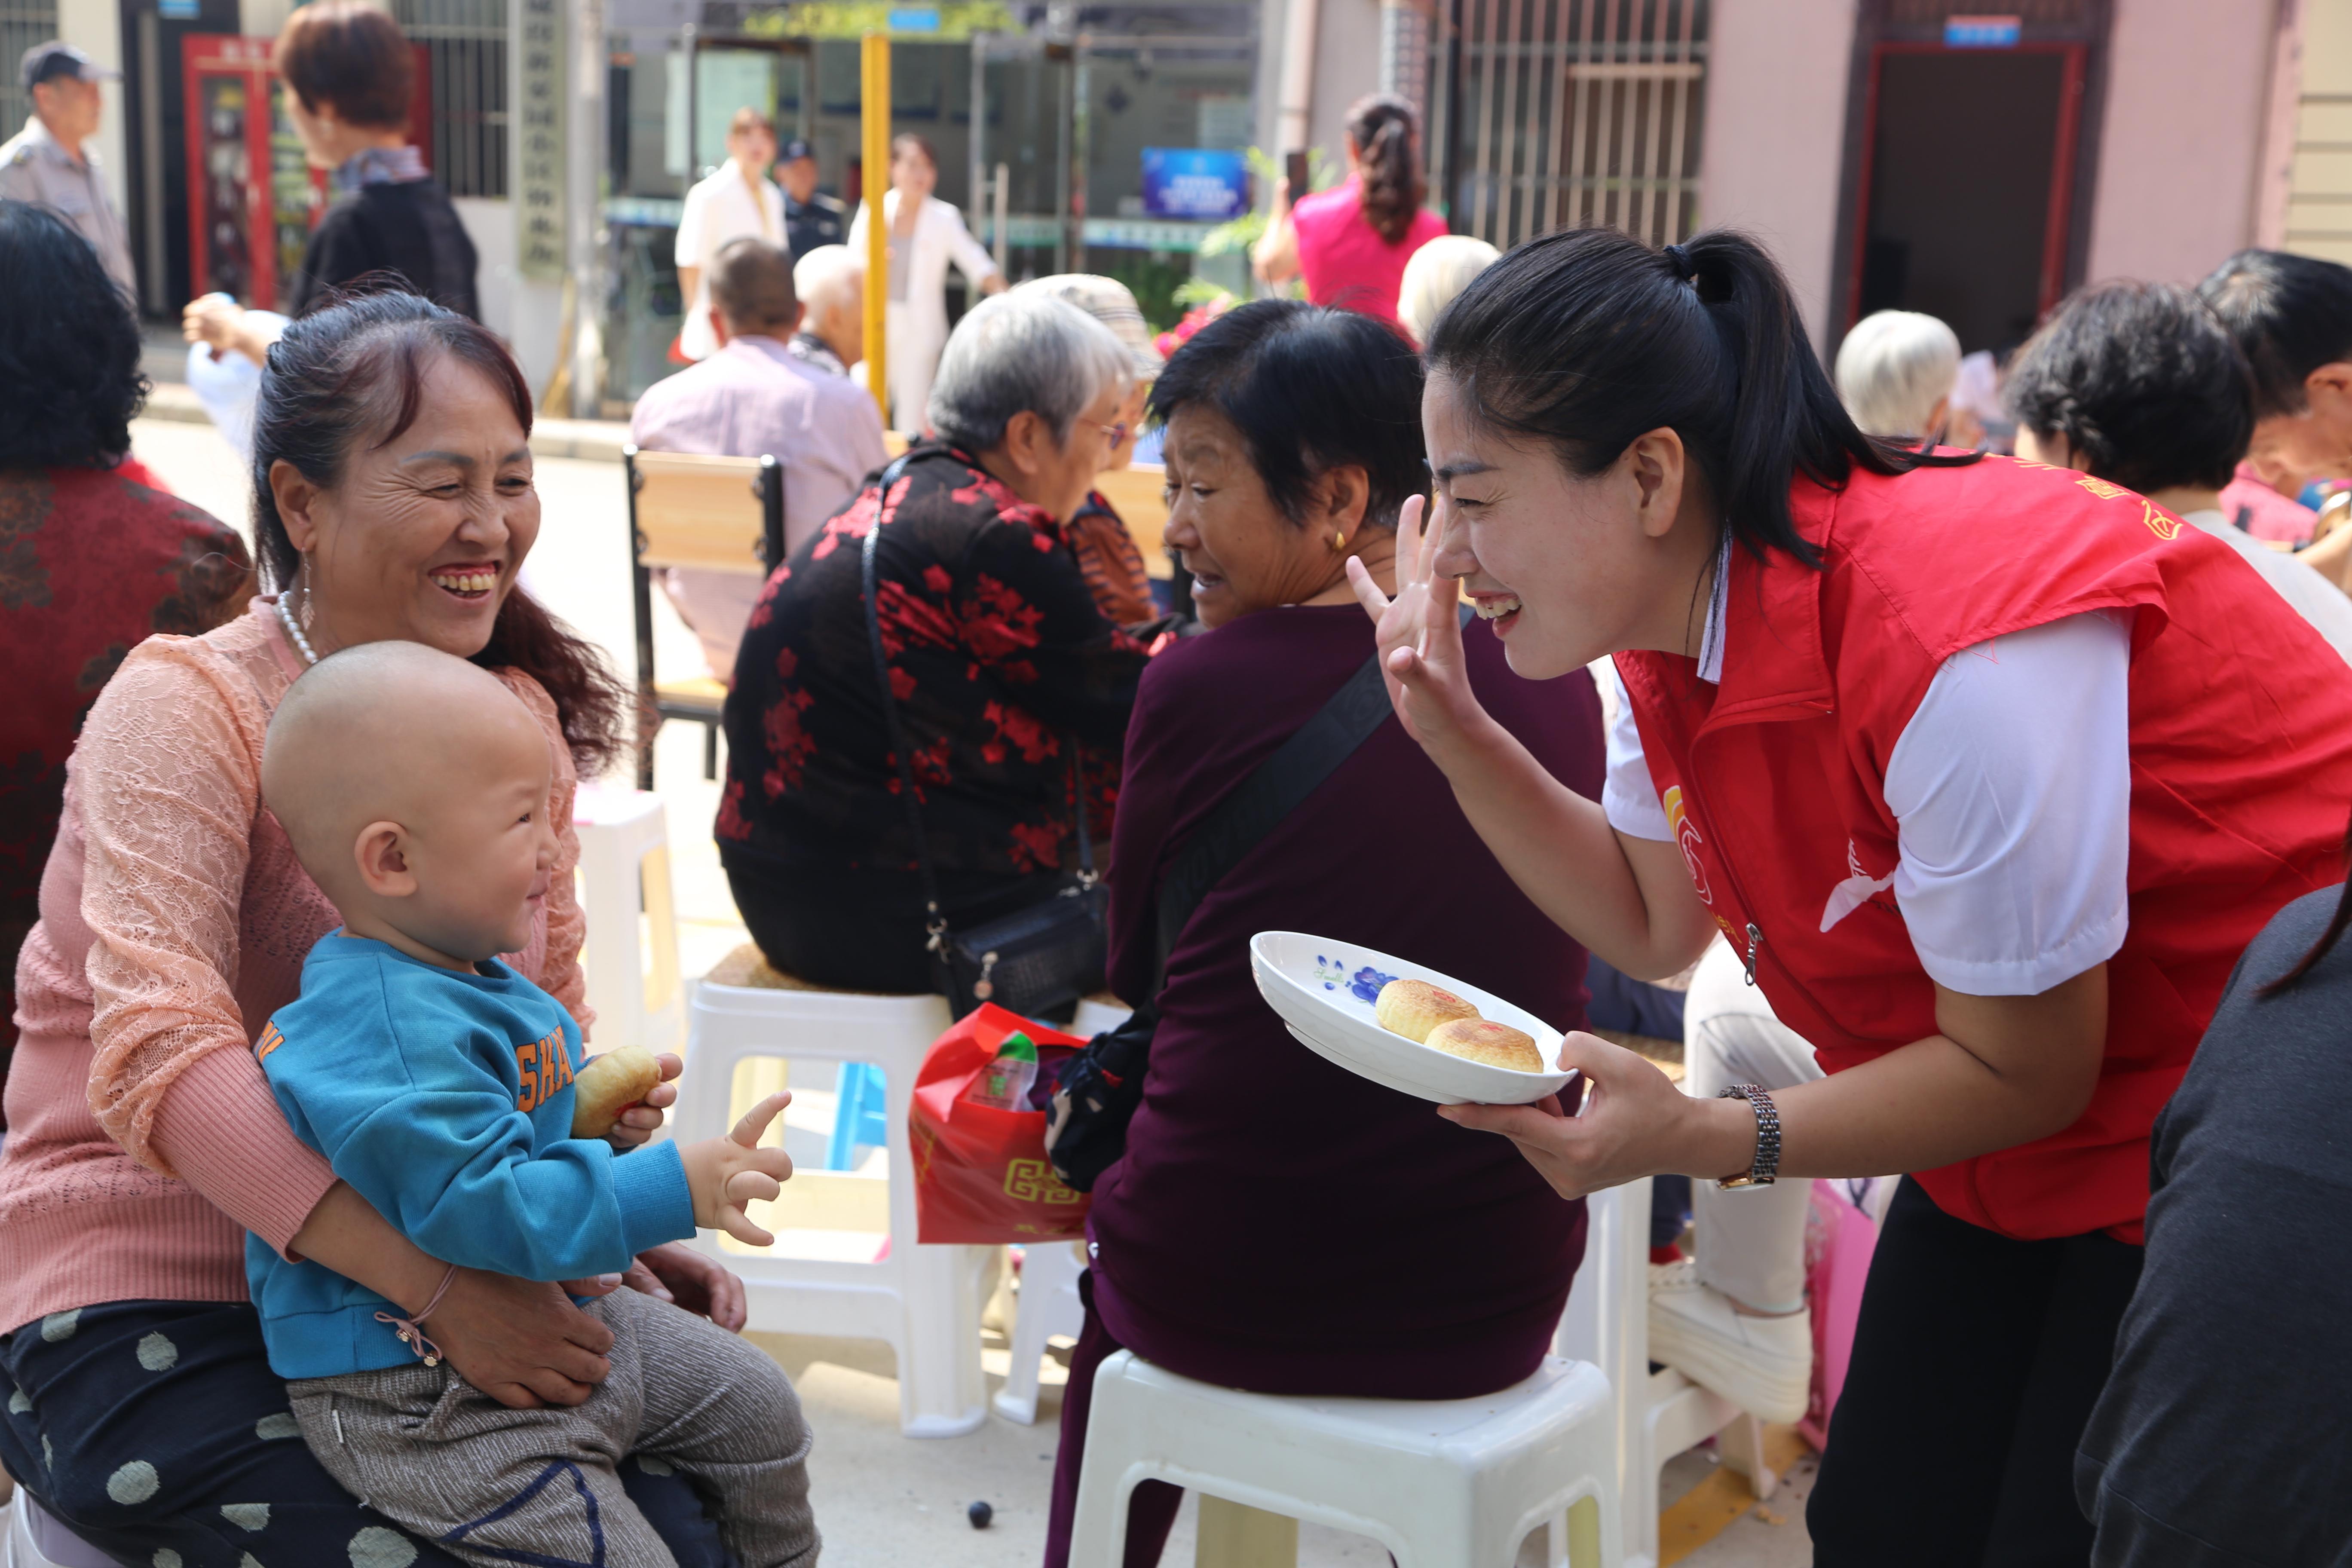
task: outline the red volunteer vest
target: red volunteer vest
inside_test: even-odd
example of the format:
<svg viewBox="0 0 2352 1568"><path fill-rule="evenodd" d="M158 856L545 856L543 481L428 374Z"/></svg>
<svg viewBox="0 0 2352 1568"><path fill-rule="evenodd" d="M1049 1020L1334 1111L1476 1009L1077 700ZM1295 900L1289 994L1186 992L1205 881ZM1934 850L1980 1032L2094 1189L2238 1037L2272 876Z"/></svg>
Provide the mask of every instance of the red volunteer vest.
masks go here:
<svg viewBox="0 0 2352 1568"><path fill-rule="evenodd" d="M2281 906L2339 880L2352 782L2352 668L2233 551L2118 486L2075 473L1999 458L1890 478L1857 472L1841 492L1800 480L1790 497L1798 531L1822 552L1821 572L1775 552L1762 566L1739 547L1730 552L1724 679L1718 689L1698 679L1694 658L1656 653L1617 654L1649 766L1702 900L1754 972L1776 1012L1834 1073L1937 1032L1933 994L1890 889L1871 885L1896 868L1896 822L1883 798L1886 760L1942 661L1962 647L2086 610L2131 609L2129 932L2108 969L2110 1019L2102 1079L2084 1117L2062 1133L1916 1175L1945 1212L2014 1238L2046 1238L2103 1230L2140 1241L2152 1120L2176 1089L2242 949Z"/></svg>

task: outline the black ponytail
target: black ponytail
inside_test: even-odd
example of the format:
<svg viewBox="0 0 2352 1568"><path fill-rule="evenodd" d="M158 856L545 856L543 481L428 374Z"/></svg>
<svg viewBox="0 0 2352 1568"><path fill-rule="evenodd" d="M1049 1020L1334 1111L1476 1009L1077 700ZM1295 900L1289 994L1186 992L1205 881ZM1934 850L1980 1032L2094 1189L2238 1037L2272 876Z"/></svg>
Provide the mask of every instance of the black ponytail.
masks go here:
<svg viewBox="0 0 2352 1568"><path fill-rule="evenodd" d="M1426 187L1412 153L1416 119L1411 104L1395 95L1373 94L1356 100L1348 112L1347 132L1360 166L1361 207L1366 218L1387 244L1397 245L1404 239L1425 198Z"/></svg>
<svg viewBox="0 0 2352 1568"><path fill-rule="evenodd" d="M1591 476L1609 467L1640 434L1673 427L1717 498L1733 536L1760 560L1770 548L1818 567L1818 552L1796 532L1789 493L1797 474L1833 489L1857 468L1883 476L1974 459L1917 454L1864 434L1848 416L1813 352L1788 283L1767 251L1738 231L1709 230L1663 253L1617 230L1590 227L1555 233L1523 244L1480 274L1438 319L1426 353L1430 371L1458 383L1481 418L1502 429L1550 442L1571 472Z"/></svg>

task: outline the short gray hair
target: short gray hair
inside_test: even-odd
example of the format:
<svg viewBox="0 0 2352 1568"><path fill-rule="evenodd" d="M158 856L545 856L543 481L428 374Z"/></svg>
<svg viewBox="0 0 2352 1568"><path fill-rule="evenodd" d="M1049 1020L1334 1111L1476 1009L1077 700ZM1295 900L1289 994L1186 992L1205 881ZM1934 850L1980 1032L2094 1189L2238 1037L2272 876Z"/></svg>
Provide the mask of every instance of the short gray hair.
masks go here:
<svg viewBox="0 0 2352 1568"><path fill-rule="evenodd" d="M1835 359L1835 379L1839 395L1856 425L1867 434L1884 437L1917 439L1937 434L1926 427L1937 401L1950 397L1957 383L1961 347L1952 329L1936 317L1912 311L1881 310L1864 319L1846 335Z"/></svg>
<svg viewBox="0 0 2352 1568"><path fill-rule="evenodd" d="M1056 445L1066 445L1078 415L1112 389L1123 394L1133 379L1129 355L1108 327L1052 294L1011 292L986 300L964 316L945 346L926 410L930 426L942 438L978 453L1000 446L1011 419L1023 411L1034 412L1051 426Z"/></svg>
<svg viewBox="0 0 2352 1568"><path fill-rule="evenodd" d="M793 273L795 294L812 320L822 318L827 311L848 298L855 281L864 272L864 260L845 245L834 244L813 247L795 261Z"/></svg>
<svg viewBox="0 0 2352 1568"><path fill-rule="evenodd" d="M1397 317L1418 342L1426 343L1444 308L1461 293L1478 274L1501 258L1498 250L1490 243L1468 235L1444 235L1424 243L1407 261L1401 283Z"/></svg>

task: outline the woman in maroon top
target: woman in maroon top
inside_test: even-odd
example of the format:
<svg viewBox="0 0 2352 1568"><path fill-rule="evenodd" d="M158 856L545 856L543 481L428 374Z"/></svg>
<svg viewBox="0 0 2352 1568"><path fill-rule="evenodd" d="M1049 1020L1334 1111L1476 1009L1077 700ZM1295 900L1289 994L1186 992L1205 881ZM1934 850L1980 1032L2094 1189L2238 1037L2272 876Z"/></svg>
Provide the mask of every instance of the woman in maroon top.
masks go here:
<svg viewBox="0 0 2352 1568"><path fill-rule="evenodd" d="M38 916L38 884L60 821L67 760L89 706L131 647L154 632L197 636L239 613L252 587L248 557L239 536L208 514L158 489L145 469L129 459L129 423L144 399L137 325L89 245L47 207L0 203L0 383L9 393L0 403L0 668L7 671L8 698L0 703L0 1079L16 1042L14 978L17 951Z"/></svg>
<svg viewBox="0 0 2352 1568"><path fill-rule="evenodd" d="M1582 1024L1584 953L1528 906L1462 816L1441 773L1388 721L1205 897L1172 948L1141 1101L1124 1155L1094 1187L1087 1320L1066 1392L1045 1564L1066 1563L1095 1368L1119 1347L1202 1381L1272 1393L1451 1399L1494 1392L1530 1374L1549 1343L1583 1246L1583 1207L1561 1201L1505 1146L1486 1147L1415 1100L1348 1073L1297 1043L1257 994L1245 949L1255 931L1286 927L1405 955L1508 998L1564 1028ZM1205 328L1171 360L1152 401L1168 431L1169 542L1182 552L1207 633L1166 650L1145 670L1128 738L1111 871L1112 984L1130 1004L1146 1000L1157 887L1202 821L1374 654L1343 573L1349 557L1388 574L1399 505L1423 484L1419 362L1394 335L1364 317L1289 300L1244 305ZM1597 799L1604 763L1599 700L1585 673L1538 685L1512 678L1495 637L1475 626L1466 640L1481 696L1560 779ZM1147 1482L1131 1500L1128 1563L1155 1563L1181 1494Z"/></svg>

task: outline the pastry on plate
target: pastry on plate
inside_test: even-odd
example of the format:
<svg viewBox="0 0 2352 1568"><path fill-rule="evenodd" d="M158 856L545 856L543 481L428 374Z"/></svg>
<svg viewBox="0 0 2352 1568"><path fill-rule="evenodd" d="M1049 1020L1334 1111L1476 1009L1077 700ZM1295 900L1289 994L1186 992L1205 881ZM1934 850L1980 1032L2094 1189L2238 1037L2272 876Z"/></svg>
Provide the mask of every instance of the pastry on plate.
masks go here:
<svg viewBox="0 0 2352 1568"><path fill-rule="evenodd" d="M1501 1023L1473 1017L1454 1019L1433 1029L1423 1043L1466 1059L1521 1072L1540 1073L1548 1070L1534 1039L1523 1031Z"/></svg>
<svg viewBox="0 0 2352 1568"><path fill-rule="evenodd" d="M1475 1005L1450 992L1420 980L1398 979L1388 982L1379 993L1375 1005L1375 1018L1382 1027L1420 1043L1427 1043L1432 1031L1444 1024L1456 1020L1475 1020L1480 1016Z"/></svg>
<svg viewBox="0 0 2352 1568"><path fill-rule="evenodd" d="M637 1103L660 1081L660 1068L655 1054L641 1047L625 1047L591 1058L576 1075L572 1137L583 1139L604 1137L611 1131L622 1111Z"/></svg>

